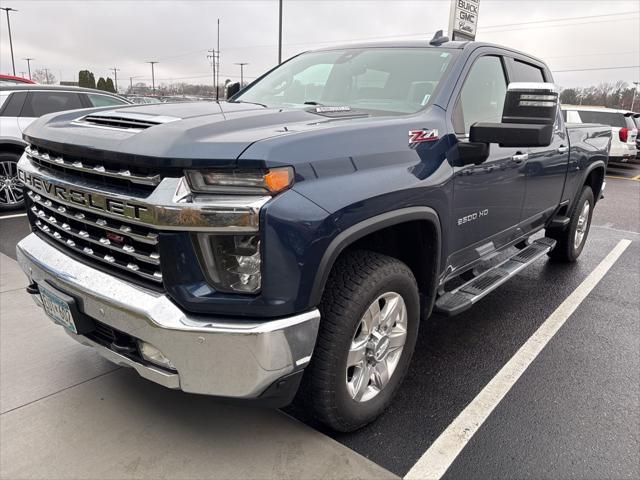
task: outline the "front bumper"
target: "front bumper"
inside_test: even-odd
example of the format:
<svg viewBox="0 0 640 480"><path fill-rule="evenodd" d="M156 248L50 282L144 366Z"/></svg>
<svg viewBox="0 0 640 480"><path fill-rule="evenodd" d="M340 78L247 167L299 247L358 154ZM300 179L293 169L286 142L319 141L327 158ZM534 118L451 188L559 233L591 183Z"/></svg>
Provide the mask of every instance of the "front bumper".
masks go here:
<svg viewBox="0 0 640 480"><path fill-rule="evenodd" d="M181 310L165 294L142 288L88 266L64 254L34 234L30 234L17 245L17 260L33 284L45 282L75 299L82 313L117 330L155 346L175 365L176 371L171 371L134 361L107 347L97 344L85 336L68 333L77 341L95 348L102 356L115 363L134 368L141 376L167 387L195 393L238 399L258 399L269 390L269 395L283 378L297 377L310 360L315 344L320 315L317 309L293 316L269 321L225 319L190 315ZM39 305L39 296L33 297Z"/></svg>

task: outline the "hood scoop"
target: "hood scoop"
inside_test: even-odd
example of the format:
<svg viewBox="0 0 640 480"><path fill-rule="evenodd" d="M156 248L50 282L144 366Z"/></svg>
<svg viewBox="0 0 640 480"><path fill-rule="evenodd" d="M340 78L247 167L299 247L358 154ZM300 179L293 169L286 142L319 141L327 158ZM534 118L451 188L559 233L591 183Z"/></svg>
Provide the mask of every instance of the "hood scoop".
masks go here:
<svg viewBox="0 0 640 480"><path fill-rule="evenodd" d="M72 123L98 127L109 128L137 132L144 130L153 126L180 120L178 117L150 115L128 112L123 112L115 110L111 110L87 115L76 120Z"/></svg>

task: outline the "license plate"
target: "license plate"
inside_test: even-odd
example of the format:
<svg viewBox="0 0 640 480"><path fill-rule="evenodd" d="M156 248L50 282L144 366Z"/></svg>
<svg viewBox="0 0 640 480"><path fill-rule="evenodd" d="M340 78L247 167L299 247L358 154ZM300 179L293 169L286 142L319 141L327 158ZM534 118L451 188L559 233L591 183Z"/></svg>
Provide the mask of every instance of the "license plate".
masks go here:
<svg viewBox="0 0 640 480"><path fill-rule="evenodd" d="M39 289L45 313L57 323L65 327L74 333L78 333L71 312L69 304L63 300L54 293L40 286Z"/></svg>

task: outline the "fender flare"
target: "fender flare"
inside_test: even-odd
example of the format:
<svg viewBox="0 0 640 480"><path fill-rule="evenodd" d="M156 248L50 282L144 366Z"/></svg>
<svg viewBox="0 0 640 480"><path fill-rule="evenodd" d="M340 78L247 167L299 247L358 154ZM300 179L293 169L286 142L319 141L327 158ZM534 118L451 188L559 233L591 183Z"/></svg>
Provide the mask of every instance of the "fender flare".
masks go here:
<svg viewBox="0 0 640 480"><path fill-rule="evenodd" d="M590 164L584 171L582 175L581 184L584 185L588 177L592 172L598 168L602 168L603 172L603 182L604 184L604 179L606 175L606 168L607 166L605 162L601 160L599 160ZM593 192L596 199L596 203L600 192Z"/></svg>
<svg viewBox="0 0 640 480"><path fill-rule="evenodd" d="M388 227L416 220L427 221L434 226L437 238L436 251L436 275L440 272L441 243L441 226L439 217L435 210L429 207L419 206L421 207L409 207L391 211L368 218L340 232L331 242L325 251L317 269L310 297L310 305L319 305L330 272L336 260L344 249L356 241L370 234Z"/></svg>

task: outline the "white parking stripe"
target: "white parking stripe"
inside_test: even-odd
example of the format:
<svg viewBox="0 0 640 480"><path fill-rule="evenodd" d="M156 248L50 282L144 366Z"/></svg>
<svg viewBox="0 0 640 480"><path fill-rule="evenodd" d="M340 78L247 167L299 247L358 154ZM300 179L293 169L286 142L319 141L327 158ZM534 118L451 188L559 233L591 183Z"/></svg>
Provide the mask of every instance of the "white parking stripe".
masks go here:
<svg viewBox="0 0 640 480"><path fill-rule="evenodd" d="M2 216L0 216L0 220L7 219L22 217L28 215L25 213L20 213L22 214L17 214Z"/></svg>
<svg viewBox="0 0 640 480"><path fill-rule="evenodd" d="M616 246L588 276L543 323L538 329L483 389L434 442L406 475L404 479L440 479L455 460L465 446L519 378L582 302L595 287L631 243L631 240L623 239Z"/></svg>

